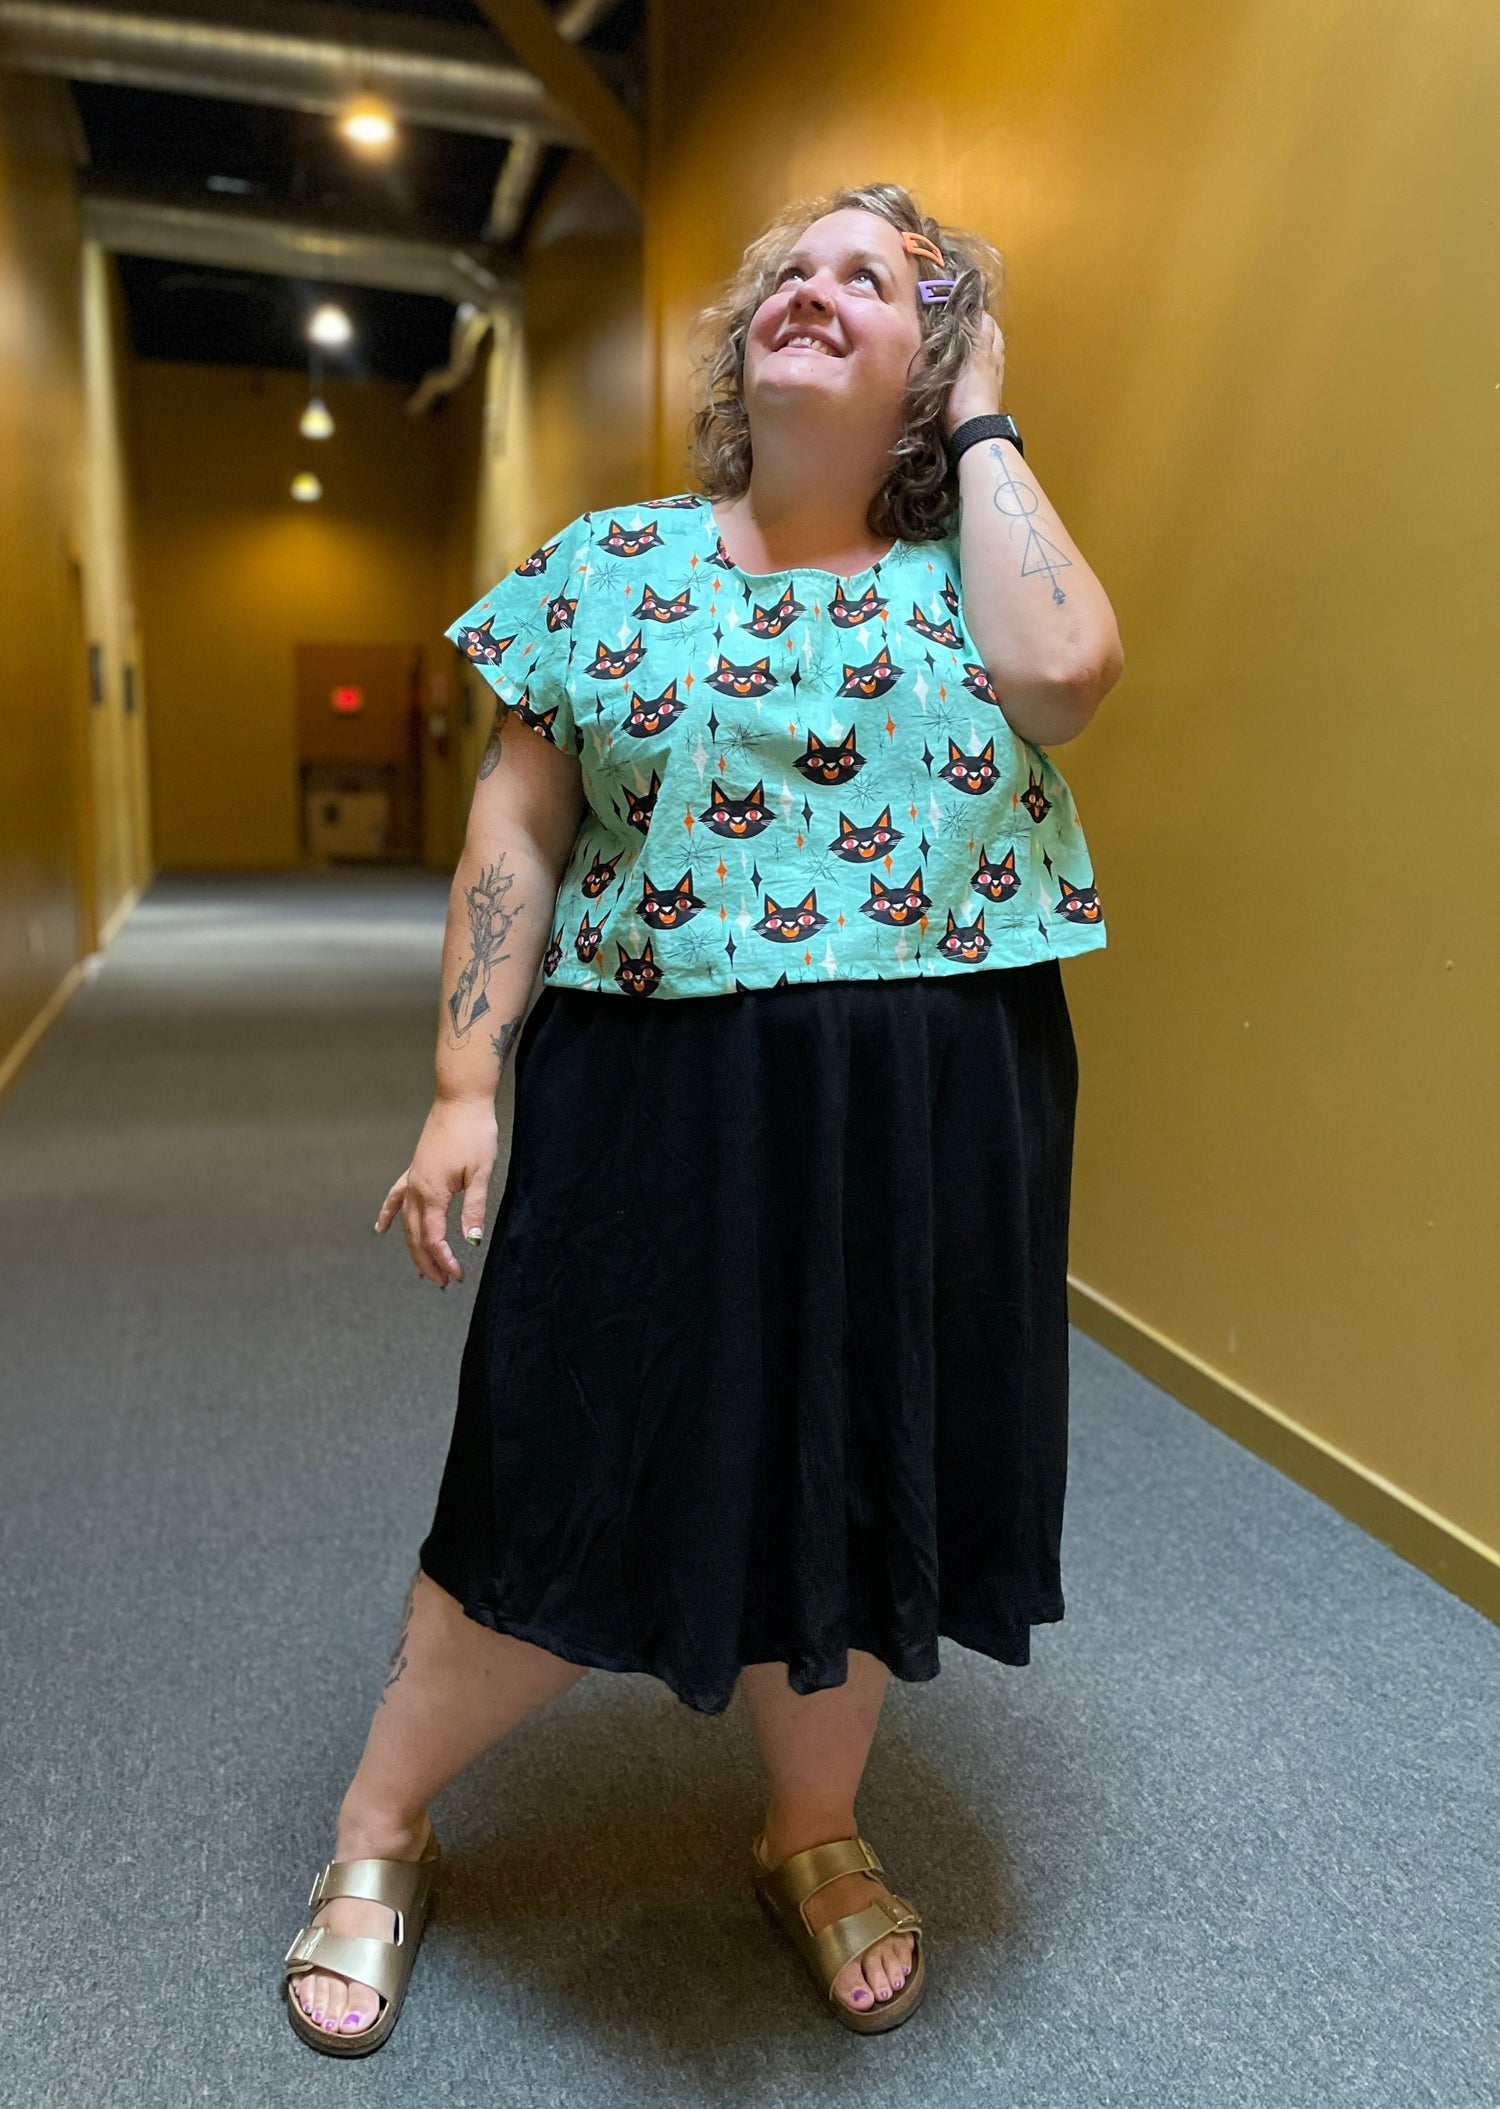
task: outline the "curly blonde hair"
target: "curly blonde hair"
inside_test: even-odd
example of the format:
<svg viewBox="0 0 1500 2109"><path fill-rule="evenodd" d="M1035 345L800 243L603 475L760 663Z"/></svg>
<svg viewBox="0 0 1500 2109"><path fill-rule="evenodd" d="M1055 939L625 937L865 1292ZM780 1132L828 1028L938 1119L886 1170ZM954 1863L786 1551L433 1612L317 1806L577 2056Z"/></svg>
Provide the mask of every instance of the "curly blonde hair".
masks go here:
<svg viewBox="0 0 1500 2109"><path fill-rule="evenodd" d="M922 339L908 378L902 432L891 453L889 468L867 511L870 532L908 542L938 539L950 532L958 503L957 476L948 463L941 420L948 395L976 343L983 316L1003 300L1004 260L984 239L925 217L911 194L898 184L874 183L792 203L750 244L733 279L697 319L694 333L703 343L694 369L699 401L689 425L690 461L699 486L709 498L741 496L749 486L752 457L749 420L743 394L744 351L751 319L772 289L785 257L811 223L834 211L853 207L877 214L899 231L923 235L943 252L944 274L957 280L946 304L918 304Z"/></svg>

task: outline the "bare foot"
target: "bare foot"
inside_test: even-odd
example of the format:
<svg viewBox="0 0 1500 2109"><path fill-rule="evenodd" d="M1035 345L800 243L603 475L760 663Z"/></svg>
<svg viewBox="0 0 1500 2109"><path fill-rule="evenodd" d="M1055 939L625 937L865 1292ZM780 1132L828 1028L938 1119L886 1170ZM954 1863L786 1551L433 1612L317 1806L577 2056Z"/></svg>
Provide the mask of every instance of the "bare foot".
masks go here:
<svg viewBox="0 0 1500 2109"><path fill-rule="evenodd" d="M887 1935L845 1966L834 1980L834 1993L856 2013L868 2013L890 2000L906 1981L914 1964L915 1936L909 1933ZM837 1878L816 1891L803 1906L810 1926L817 1933L838 1918L863 1910L876 1896L892 1894L881 1878L864 1870ZM773 1845L764 1833L754 1844L755 1857L768 1872L801 1847Z"/></svg>
<svg viewBox="0 0 1500 2109"><path fill-rule="evenodd" d="M377 2022L385 2002L374 1988L329 1972L305 1972L293 1981L293 1994L308 2017L328 2032L347 2037L364 2033ZM432 1826L425 1815L413 1830L357 1831L340 1827L333 1858L343 1861L362 1858L421 1859L432 1835ZM360 1898L338 1897L321 1906L309 1923L314 1926L325 1925L335 1933L395 1940L395 1913L388 1907Z"/></svg>

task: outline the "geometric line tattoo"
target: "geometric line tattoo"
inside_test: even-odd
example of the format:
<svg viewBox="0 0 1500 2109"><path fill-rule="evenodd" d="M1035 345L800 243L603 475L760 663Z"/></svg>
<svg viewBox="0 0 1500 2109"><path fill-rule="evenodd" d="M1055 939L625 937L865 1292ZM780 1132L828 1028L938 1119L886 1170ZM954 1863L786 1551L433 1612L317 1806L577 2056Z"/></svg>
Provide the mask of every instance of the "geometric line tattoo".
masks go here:
<svg viewBox="0 0 1500 2109"><path fill-rule="evenodd" d="M1037 529L1030 519L1039 506L1039 496L1033 487L1017 481L1000 446L991 444L990 453L997 463L999 474L993 500L996 509L1018 525L1024 523L1026 537L1022 553L1021 576L1044 574L1051 582L1053 603L1062 605L1067 597L1057 582L1057 573L1072 566L1071 559Z"/></svg>

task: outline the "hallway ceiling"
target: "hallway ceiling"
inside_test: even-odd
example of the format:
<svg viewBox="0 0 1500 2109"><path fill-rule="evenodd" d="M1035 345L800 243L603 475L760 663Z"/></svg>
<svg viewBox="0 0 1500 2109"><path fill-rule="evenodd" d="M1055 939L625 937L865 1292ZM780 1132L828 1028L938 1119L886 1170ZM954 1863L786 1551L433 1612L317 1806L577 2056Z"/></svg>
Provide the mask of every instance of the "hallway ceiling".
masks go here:
<svg viewBox="0 0 1500 2109"><path fill-rule="evenodd" d="M86 147L86 194L232 219L272 217L305 228L426 242L447 253L459 247L501 281L510 276L531 218L574 149L562 140L584 136L570 112L521 67L485 14L467 0L316 0L292 9L252 0L161 6L102 1L129 28L172 32L200 21L219 37L239 23L351 46L401 52L408 28L413 50L454 53L507 72L530 94L541 128L510 125L498 94L454 109L454 127L402 121L396 152L383 163L364 159L340 137L327 111L238 98L280 90L233 77L234 99L96 77L121 70L112 54L41 62L36 69L69 74ZM159 253L119 255L132 343L139 356L293 368L307 365L305 317L321 298L336 298L356 323L348 351L324 356L325 370L414 381L446 359L454 304L431 293L350 284L204 261L200 242L187 257L167 242ZM644 98L644 0L562 0L553 17L624 111L639 114ZM26 36L28 21L68 23L70 9L0 2L0 58ZM514 151L509 170L514 230L496 241L497 181Z"/></svg>

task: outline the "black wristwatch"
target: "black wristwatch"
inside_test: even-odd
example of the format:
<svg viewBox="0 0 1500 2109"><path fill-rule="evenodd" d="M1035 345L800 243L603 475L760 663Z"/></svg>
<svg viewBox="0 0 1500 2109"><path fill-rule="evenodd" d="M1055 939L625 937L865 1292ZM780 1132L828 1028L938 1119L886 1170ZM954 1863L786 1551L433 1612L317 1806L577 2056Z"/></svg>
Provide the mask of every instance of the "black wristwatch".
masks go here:
<svg viewBox="0 0 1500 2109"><path fill-rule="evenodd" d="M961 456L973 445L983 441L1003 438L1010 440L1024 457L1024 449L1019 431L1013 419L1005 414L976 416L961 423L947 441L947 451L950 467L956 469Z"/></svg>

